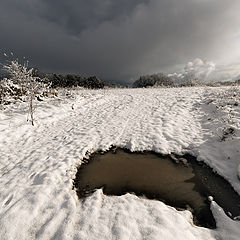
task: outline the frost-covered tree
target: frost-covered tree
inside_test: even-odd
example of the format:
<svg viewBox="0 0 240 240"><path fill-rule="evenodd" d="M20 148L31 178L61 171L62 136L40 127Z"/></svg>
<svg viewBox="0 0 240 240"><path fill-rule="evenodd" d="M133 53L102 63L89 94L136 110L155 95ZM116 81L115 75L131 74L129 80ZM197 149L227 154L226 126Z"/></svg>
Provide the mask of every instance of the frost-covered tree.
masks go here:
<svg viewBox="0 0 240 240"><path fill-rule="evenodd" d="M4 70L9 74L9 78L2 81L2 84L6 84L5 85L8 89L13 91L13 87L18 90L18 94L21 96L25 96L28 98L29 104L29 111L30 119L33 126L34 124L34 120L33 115L34 111L33 102L37 94L39 94L45 90L48 86L48 85L41 82L39 78L34 76L33 75L33 68L29 68L28 63L28 61L25 61L22 65L17 58L9 61L5 64L3 64L3 70Z"/></svg>

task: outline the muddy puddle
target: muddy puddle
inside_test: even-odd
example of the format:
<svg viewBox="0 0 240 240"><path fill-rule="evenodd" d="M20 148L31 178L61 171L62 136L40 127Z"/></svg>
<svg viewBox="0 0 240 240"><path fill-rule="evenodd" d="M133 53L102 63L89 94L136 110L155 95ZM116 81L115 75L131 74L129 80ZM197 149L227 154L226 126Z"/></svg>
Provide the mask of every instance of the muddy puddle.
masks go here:
<svg viewBox="0 0 240 240"><path fill-rule="evenodd" d="M228 182L221 177L213 173L213 171L203 163L199 163L191 156L177 157L163 156L152 152L136 153L132 153L127 150L119 149L115 149L105 153L94 153L87 162L82 164L78 170L75 181L75 185L79 198L84 198L90 194L96 189L102 188L105 195L122 195L128 192L151 199L161 200L167 204L178 209L189 209L193 214L195 224L206 227L215 228L216 224L211 212L208 196L213 196L214 200L218 203L231 218L233 218L240 215L240 197L233 189Z"/></svg>

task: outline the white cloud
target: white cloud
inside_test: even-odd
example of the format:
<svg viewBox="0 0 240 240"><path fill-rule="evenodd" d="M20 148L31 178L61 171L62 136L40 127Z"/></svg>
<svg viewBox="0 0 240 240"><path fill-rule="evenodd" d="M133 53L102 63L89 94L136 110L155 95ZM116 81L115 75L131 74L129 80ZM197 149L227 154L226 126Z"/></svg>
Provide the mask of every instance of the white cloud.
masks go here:
<svg viewBox="0 0 240 240"><path fill-rule="evenodd" d="M220 65L216 66L215 72L214 70L208 77L209 81L234 81L238 79L240 79L240 64L236 64L232 65Z"/></svg>
<svg viewBox="0 0 240 240"><path fill-rule="evenodd" d="M200 81L206 81L211 73L214 71L216 66L214 62L210 61L204 61L199 58L197 58L193 61L191 61L187 63L181 72L177 73L170 74L168 75L174 79L174 80L178 80L185 81L189 79L196 79Z"/></svg>
<svg viewBox="0 0 240 240"><path fill-rule="evenodd" d="M199 58L196 58L196 59L187 63L180 71L173 73L168 74L168 76L172 78L174 81L179 82L179 83L184 82L190 79L195 79L204 82L228 81L234 81L238 79L240 79L240 64L228 65L218 65L211 61L204 61Z"/></svg>
<svg viewBox="0 0 240 240"><path fill-rule="evenodd" d="M215 63L214 63L210 61L204 61L199 58L197 58L192 62L188 62L184 69L184 73L183 73L187 78L188 76L190 77L192 76L197 79L201 81L202 81L206 80L211 73L215 70Z"/></svg>

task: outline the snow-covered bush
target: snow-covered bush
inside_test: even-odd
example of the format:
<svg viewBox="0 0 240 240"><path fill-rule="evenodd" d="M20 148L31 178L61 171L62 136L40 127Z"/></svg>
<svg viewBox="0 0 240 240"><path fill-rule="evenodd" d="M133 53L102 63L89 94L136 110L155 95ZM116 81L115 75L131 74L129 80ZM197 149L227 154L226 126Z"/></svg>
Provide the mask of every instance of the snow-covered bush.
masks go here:
<svg viewBox="0 0 240 240"><path fill-rule="evenodd" d="M37 95L44 95L44 92L47 92L49 85L45 83L39 78L33 75L33 68L29 68L27 61L22 64L17 60L19 59L9 60L6 64L3 64L3 69L8 73L9 77L4 79L0 82L0 103L12 98L13 99L18 99L23 100L27 99L29 102L29 111L30 119L33 126L34 122L33 113L34 113L33 102Z"/></svg>
<svg viewBox="0 0 240 240"><path fill-rule="evenodd" d="M17 84L15 84L10 80L6 78L5 78L0 81L0 104L6 104L10 103L14 98L14 100L19 99L22 94L22 92L20 88Z"/></svg>

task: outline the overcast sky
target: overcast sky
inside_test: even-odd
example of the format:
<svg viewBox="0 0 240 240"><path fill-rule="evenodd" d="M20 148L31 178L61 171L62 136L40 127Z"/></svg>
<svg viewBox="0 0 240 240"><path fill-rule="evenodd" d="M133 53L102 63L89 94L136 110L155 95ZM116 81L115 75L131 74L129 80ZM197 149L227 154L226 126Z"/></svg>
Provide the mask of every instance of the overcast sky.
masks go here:
<svg viewBox="0 0 240 240"><path fill-rule="evenodd" d="M231 74L234 65L234 71L238 70L240 59L240 0L234 0L18 0L0 0L0 44L2 53L12 51L19 57L26 56L34 66L38 66L42 71L66 73L70 72L86 75L96 75L105 80L122 81L128 82L134 80L140 75L162 72L168 73L179 71L189 62L193 62L197 59L213 62L217 67L221 65L225 74ZM4 61L1 53L0 61Z"/></svg>

